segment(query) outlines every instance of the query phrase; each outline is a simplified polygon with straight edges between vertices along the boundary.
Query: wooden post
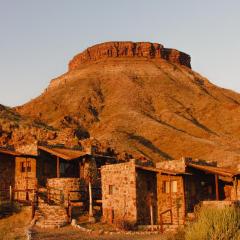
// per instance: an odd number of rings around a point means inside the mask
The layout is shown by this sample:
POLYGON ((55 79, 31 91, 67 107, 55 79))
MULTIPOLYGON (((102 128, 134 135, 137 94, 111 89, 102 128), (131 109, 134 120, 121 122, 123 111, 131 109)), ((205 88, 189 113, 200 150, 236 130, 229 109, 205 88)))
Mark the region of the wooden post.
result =
POLYGON ((68 217, 70 223, 72 219, 72 207, 73 206, 69 205, 68 212, 68 217))
POLYGON ((60 176, 60 163, 58 155, 57 157, 57 178, 61 177, 60 176))
POLYGON ((154 225, 153 216, 153 207, 151 202, 150 205, 150 213, 151 225, 154 225))
POLYGON ((218 176, 219 175, 215 174, 215 183, 216 197, 217 202, 219 199, 219 189, 218 176))
POLYGON ((185 225, 186 217, 186 211, 187 211, 186 207, 186 203, 185 188, 185 182, 186 178, 183 176, 181 176, 181 180, 183 195, 183 207, 184 211, 183 218, 183 222, 185 225))
POLYGON ((90 180, 89 182, 89 216, 90 218, 93 217, 93 210, 92 195, 92 185, 90 180))
POLYGON ((35 214, 35 204, 36 194, 34 190, 33 194, 33 198, 31 202, 32 208, 32 220, 34 218, 35 214))
POLYGON ((237 177, 235 177, 234 179, 233 186, 234 184, 235 195, 235 199, 233 200, 238 200, 238 184, 237 177))
POLYGON ((26 192, 26 201, 29 201, 29 197, 28 186, 28 171, 27 162, 27 158, 25 158, 25 181, 26 179, 25 184, 26 184, 25 188, 26 192))
POLYGON ((50 190, 51 189, 47 188, 47 201, 49 205, 50 203, 50 190))
POLYGON ((161 233, 163 233, 163 224, 162 213, 160 216, 160 221, 161 233))
POLYGON ((13 199, 12 190, 12 186, 10 184, 9 191, 9 198, 11 204, 13 199))

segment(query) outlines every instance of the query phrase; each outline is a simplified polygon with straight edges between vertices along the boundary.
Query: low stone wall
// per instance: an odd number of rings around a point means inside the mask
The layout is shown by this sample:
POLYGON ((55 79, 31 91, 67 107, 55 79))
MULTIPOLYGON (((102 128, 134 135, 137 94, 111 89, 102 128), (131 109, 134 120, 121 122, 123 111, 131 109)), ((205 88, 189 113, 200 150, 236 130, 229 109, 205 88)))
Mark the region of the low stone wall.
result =
POLYGON ((160 162, 156 163, 156 168, 160 168, 160 169, 176 171, 181 172, 185 172, 186 163, 184 162, 186 161, 185 158, 182 158, 178 160, 167 160, 160 162))
MULTIPOLYGON (((47 181, 47 187, 49 195, 50 200, 51 200, 58 204, 61 203, 63 203, 65 207, 67 207, 68 201, 68 195, 70 191, 84 191, 84 186, 81 182, 80 178, 49 178, 47 181)), ((71 200, 78 200, 82 198, 83 198, 82 194, 78 192, 74 192, 76 193, 70 193, 71 200)))
POLYGON ((238 201, 202 201, 202 206, 210 207, 215 208, 221 208, 233 206, 238 207, 240 206, 238 201))

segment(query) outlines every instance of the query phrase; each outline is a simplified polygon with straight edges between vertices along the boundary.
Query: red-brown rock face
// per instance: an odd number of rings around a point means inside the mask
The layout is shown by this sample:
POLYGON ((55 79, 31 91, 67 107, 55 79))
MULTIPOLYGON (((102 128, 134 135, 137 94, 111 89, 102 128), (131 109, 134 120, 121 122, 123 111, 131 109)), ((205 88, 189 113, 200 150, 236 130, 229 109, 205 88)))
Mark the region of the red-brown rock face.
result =
POLYGON ((82 63, 94 61, 105 58, 131 57, 159 58, 161 58, 173 63, 175 63, 186 66, 189 68, 191 68, 190 62, 191 60, 190 56, 184 53, 174 49, 170 49, 166 48, 162 45, 157 43, 143 42, 105 42, 107 43, 98 44, 87 49, 83 52, 77 55, 70 61, 69 66, 69 71, 75 70, 80 68, 82 63))

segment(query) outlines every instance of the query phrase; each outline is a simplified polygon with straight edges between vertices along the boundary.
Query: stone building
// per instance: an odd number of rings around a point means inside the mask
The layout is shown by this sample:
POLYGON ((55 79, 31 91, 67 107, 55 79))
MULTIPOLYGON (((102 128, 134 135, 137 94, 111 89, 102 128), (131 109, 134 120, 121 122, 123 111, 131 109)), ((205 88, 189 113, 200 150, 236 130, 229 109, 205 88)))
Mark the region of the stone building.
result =
POLYGON ((209 201, 234 201, 239 200, 240 181, 239 183, 240 172, 209 165, 204 165, 199 162, 193 161, 190 159, 180 159, 182 160, 165 161, 157 164, 157 168, 143 166, 136 164, 135 160, 125 163, 103 166, 101 170, 102 176, 102 199, 103 215, 104 221, 112 223, 121 223, 143 225, 157 225, 166 224, 179 225, 184 224, 187 214, 193 212, 195 206, 199 203, 209 201))
POLYGON ((33 190, 36 189, 37 184, 36 171, 36 156, 24 154, 11 150, 0 148, 0 189, 2 198, 9 198, 10 190, 10 185, 13 191, 13 195, 14 199, 19 200, 30 200, 33 194, 33 190))
POLYGON ((116 163, 116 159, 114 157, 108 156, 103 155, 92 152, 86 152, 81 150, 75 149, 69 149, 65 147, 38 146, 38 154, 37 173, 37 177, 39 181, 39 187, 47 188, 47 191, 58 201, 64 201, 65 205, 67 205, 68 194, 71 192, 71 197, 74 199, 84 198, 87 196, 80 196, 80 194, 85 195, 88 190, 88 186, 87 184, 89 177, 89 169, 93 162, 94 164, 95 177, 96 178, 92 179, 93 191, 93 197, 97 199, 101 198, 100 173, 100 169, 102 165, 116 163), (73 191, 80 191, 74 194, 73 191))
POLYGON ((157 163, 156 166, 159 170, 180 171, 186 174, 184 178, 184 186, 186 194, 186 198, 187 208, 190 212, 197 203, 206 200, 216 200, 235 201, 240 200, 240 172, 237 170, 222 167, 218 167, 216 163, 212 162, 207 162, 200 160, 188 158, 183 158, 179 160, 166 161, 157 163))
POLYGON ((69 149, 63 146, 62 147, 38 146, 38 156, 24 154, 11 150, 0 148, 0 199, 9 199, 10 191, 10 185, 13 192, 12 195, 15 200, 24 201, 32 200, 34 192, 38 189, 42 189, 44 188, 50 190, 55 189, 60 200, 62 194, 63 194, 66 202, 68 195, 67 197, 69 191, 86 191, 86 185, 89 175, 89 169, 90 163, 94 162, 96 173, 96 177, 93 181, 93 186, 99 189, 95 191, 93 190, 94 196, 97 198, 101 198, 100 177, 100 167, 105 164, 115 163, 117 161, 114 157, 103 155, 97 153, 74 149, 69 149))
POLYGON ((151 223, 155 225, 159 224, 161 212, 167 211, 163 218, 166 221, 172 221, 175 223, 183 223, 184 201, 183 184, 181 176, 182 173, 171 171, 160 171, 156 168, 143 166, 136 164, 134 159, 129 162, 112 165, 107 165, 102 167, 102 192, 103 216, 104 220, 111 223, 118 222, 125 224, 151 225, 151 223))

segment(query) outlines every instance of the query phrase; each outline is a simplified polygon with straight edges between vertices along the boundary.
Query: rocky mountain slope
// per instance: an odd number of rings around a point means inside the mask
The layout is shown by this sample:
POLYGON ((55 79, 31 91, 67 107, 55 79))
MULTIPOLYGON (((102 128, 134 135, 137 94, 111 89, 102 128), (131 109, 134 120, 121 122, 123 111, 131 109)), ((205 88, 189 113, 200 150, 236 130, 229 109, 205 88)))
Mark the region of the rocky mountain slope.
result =
POLYGON ((88 137, 88 133, 103 142, 107 142, 122 152, 127 151, 135 155, 142 155, 155 161, 178 158, 182 156, 189 156, 209 160, 216 160, 225 165, 235 165, 239 163, 240 157, 240 143, 239 139, 240 131, 240 94, 216 86, 191 69, 190 56, 176 50, 164 48, 162 45, 153 43, 111 42, 93 46, 76 56, 70 61, 68 72, 53 80, 43 94, 22 106, 15 109, 19 114, 36 119, 56 129, 72 129, 79 138, 88 137))
POLYGON ((36 150, 37 142, 47 142, 50 144, 63 144, 66 142, 73 144, 74 138, 73 130, 67 132, 61 131, 50 126, 40 121, 41 120, 34 119, 21 115, 12 109, 11 108, 0 105, 0 147, 12 147, 19 151, 27 153, 35 154, 36 150), (67 137, 68 141, 65 141, 67 137))

